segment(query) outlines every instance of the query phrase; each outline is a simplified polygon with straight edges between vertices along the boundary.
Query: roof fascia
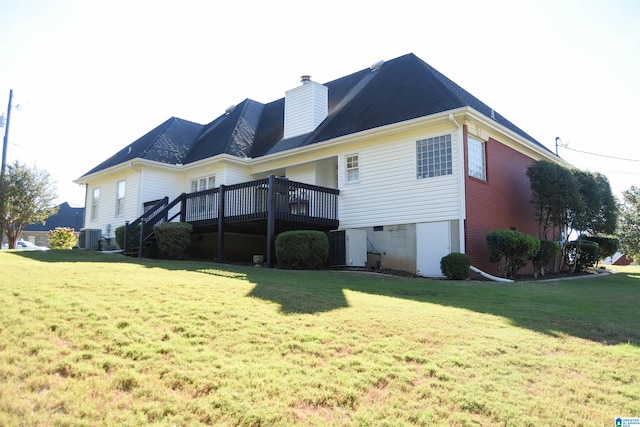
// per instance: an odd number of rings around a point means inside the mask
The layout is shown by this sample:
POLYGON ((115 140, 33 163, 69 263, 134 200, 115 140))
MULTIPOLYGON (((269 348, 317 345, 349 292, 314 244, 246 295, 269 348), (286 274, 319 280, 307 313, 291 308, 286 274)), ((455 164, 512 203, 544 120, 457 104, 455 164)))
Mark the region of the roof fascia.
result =
POLYGON ((178 164, 174 165, 140 158, 136 158, 129 161, 118 164, 111 167, 100 170, 91 174, 84 175, 72 181, 77 184, 85 185, 90 181, 95 179, 98 177, 104 177, 113 174, 120 173, 129 169, 133 169, 137 172, 141 171, 143 167, 153 167, 170 170, 174 170, 183 166, 178 164))
POLYGON ((252 160, 249 158, 241 158, 231 155, 225 153, 203 159, 184 165, 178 165, 181 171, 186 172, 192 170, 197 169, 203 166, 211 166, 211 163, 230 163, 240 165, 245 167, 249 165, 252 160))
MULTIPOLYGON (((457 119, 468 126, 472 125, 475 126, 479 125, 484 128, 496 132, 508 140, 514 141, 516 150, 518 145, 529 151, 533 152, 537 155, 546 160, 566 166, 571 167, 569 163, 564 160, 550 151, 527 139, 493 120, 471 107, 465 107, 466 113, 457 119)), ((499 138, 500 142, 507 142, 499 138)), ((520 149, 519 151, 524 151, 520 149)))

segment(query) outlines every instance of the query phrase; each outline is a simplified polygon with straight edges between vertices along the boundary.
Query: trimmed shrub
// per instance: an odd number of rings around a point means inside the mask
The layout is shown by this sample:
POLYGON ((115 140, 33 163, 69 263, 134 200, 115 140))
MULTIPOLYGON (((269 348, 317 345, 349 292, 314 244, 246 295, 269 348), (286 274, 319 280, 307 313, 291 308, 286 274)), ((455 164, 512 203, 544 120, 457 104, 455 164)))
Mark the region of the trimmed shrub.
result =
POLYGON ((48 232, 48 238, 49 244, 51 249, 71 249, 78 244, 77 243, 78 235, 73 228, 65 227, 56 227, 55 229, 48 232))
POLYGON ((124 248, 124 233, 126 226, 127 225, 123 225, 118 227, 115 229, 115 236, 116 242, 119 248, 124 248))
POLYGON ((545 275, 546 268, 551 261, 555 259, 558 255, 560 250, 560 246, 557 242, 546 240, 541 240, 539 248, 535 253, 533 259, 534 273, 535 277, 541 276, 545 275))
POLYGON ((319 269, 323 267, 328 259, 329 249, 329 243, 328 238, 325 233, 319 231, 307 230, 301 230, 299 231, 291 231, 280 233, 277 237, 275 243, 275 248, 278 268, 287 269, 319 269))
POLYGON ((517 274, 518 270, 525 266, 529 260, 532 260, 536 252, 540 246, 540 242, 537 238, 521 232, 513 230, 497 230, 487 234, 486 238, 489 249, 489 260, 496 263, 500 275, 505 278, 514 279, 517 274))
POLYGON ((158 249, 162 258, 169 259, 187 259, 187 250, 191 243, 191 233, 193 229, 192 225, 188 223, 178 222, 165 222, 154 227, 154 234, 156 238, 158 249))
POLYGON ((576 272, 580 272, 584 271, 588 268, 594 266, 598 260, 599 247, 597 243, 582 239, 579 241, 572 241, 567 244, 566 259, 566 263, 576 272))
POLYGON ((599 248, 598 256, 598 260, 603 260, 608 257, 612 256, 618 252, 620 245, 619 239, 616 237, 594 236, 583 236, 581 238, 583 242, 586 241, 597 243, 599 248))
MULTIPOLYGON (((127 225, 123 225, 118 227, 115 229, 115 237, 116 243, 120 249, 124 249, 124 234, 126 226, 127 225)), ((140 230, 140 225, 138 224, 130 233, 134 234, 139 234, 140 230)), ((131 239, 132 235, 129 235, 128 238, 131 239)))
POLYGON ((470 258, 465 254, 454 252, 442 258, 440 262, 440 267, 443 274, 450 280, 464 280, 468 278, 469 274, 469 268, 471 264, 470 258))

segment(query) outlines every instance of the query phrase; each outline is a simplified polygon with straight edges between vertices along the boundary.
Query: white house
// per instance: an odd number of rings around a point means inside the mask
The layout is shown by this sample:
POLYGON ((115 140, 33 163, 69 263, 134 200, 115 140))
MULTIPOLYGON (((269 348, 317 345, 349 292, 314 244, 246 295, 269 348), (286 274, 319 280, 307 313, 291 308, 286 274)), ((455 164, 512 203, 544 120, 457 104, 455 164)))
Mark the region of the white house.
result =
POLYGON ((440 276, 440 258, 453 251, 468 253, 477 268, 493 271, 487 259, 486 233, 498 229, 516 229, 536 235, 537 226, 532 209, 526 167, 539 158, 566 164, 543 145, 413 54, 408 54, 320 85, 304 75, 299 85, 285 92, 285 97, 266 104, 246 99, 205 126, 173 117, 124 148, 74 181, 87 186, 85 228, 113 229, 144 216, 147 221, 174 200, 178 202, 161 214, 162 220, 184 220, 194 223, 194 248, 204 256, 224 260, 263 252, 271 265, 273 238, 281 231, 295 228, 324 230, 349 241, 344 244, 350 255, 340 263, 400 269, 426 276, 440 276))

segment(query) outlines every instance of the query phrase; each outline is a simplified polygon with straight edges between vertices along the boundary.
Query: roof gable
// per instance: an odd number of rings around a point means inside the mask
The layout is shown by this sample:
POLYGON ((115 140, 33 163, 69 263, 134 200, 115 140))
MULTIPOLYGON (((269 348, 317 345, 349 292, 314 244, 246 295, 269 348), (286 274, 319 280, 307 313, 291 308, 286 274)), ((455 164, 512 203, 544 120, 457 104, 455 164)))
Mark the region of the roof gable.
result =
POLYGON ((264 105, 250 99, 246 99, 231 111, 219 117, 207 125, 195 141, 190 151, 183 161, 186 164, 222 154, 227 154, 241 158, 250 157, 251 149, 255 139, 255 134, 260 120, 264 105))
POLYGON ((202 131, 203 125, 177 118, 172 117, 118 152, 83 175, 88 175, 138 158, 170 164, 177 164, 182 163, 194 144, 196 138, 202 131))

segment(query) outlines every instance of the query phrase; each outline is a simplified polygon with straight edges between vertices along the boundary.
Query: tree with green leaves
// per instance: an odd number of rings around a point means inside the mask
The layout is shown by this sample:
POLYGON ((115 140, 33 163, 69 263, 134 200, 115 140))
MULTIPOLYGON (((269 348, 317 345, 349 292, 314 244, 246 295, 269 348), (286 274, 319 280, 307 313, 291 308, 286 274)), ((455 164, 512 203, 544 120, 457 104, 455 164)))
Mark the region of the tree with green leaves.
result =
MULTIPOLYGON (((576 249, 578 256, 581 254, 582 235, 588 235, 595 236, 608 234, 609 235, 614 234, 616 230, 618 214, 618 208, 611 190, 608 179, 605 176, 598 173, 577 170, 573 170, 573 174, 578 184, 580 202, 571 208, 569 212, 570 225, 572 229, 578 233, 577 247, 576 249)), ((572 273, 576 270, 578 262, 570 263, 572 273)))
POLYGON ((531 164, 527 169, 532 195, 531 201, 534 205, 536 218, 538 222, 538 237, 542 240, 557 241, 568 234, 570 223, 568 215, 571 209, 578 205, 580 201, 578 194, 578 183, 570 170, 558 164, 545 160, 540 160, 531 164))
POLYGON ((0 210, 4 227, 7 237, 9 249, 15 249, 16 243, 26 225, 44 221, 50 216, 56 213, 56 208, 51 206, 57 197, 55 185, 51 181, 49 173, 34 167, 30 168, 16 161, 12 165, 8 165, 0 183, 0 210))
POLYGON ((620 207, 619 228, 618 234, 620 241, 620 246, 627 256, 637 263, 640 262, 640 188, 633 186, 630 189, 623 192, 623 200, 620 207))

